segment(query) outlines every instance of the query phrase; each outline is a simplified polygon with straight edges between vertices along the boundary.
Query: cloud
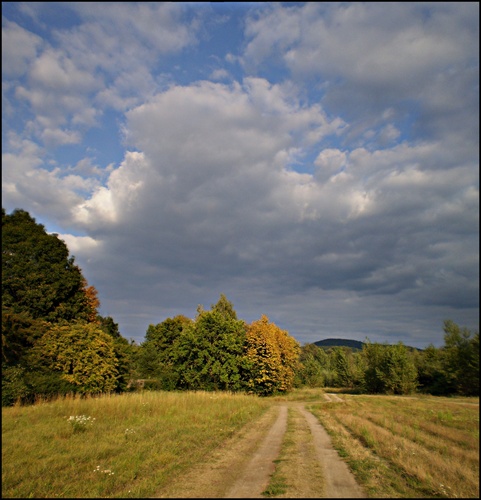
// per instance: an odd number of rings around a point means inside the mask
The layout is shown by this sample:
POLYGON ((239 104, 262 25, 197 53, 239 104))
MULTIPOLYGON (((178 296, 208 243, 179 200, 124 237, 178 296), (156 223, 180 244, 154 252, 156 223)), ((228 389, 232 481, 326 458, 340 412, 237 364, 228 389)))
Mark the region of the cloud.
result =
POLYGON ((354 132, 363 133, 373 125, 389 106, 399 119, 408 112, 415 113, 417 124, 415 132, 417 136, 439 137, 446 126, 451 126, 455 119, 466 133, 475 126, 474 120, 463 124, 467 110, 479 104, 478 70, 479 46, 472 41, 479 38, 479 5, 471 3, 453 4, 386 3, 382 5, 365 3, 332 4, 308 3, 301 6, 273 6, 262 10, 249 18, 245 30, 248 40, 242 59, 245 67, 252 72, 262 72, 262 68, 272 59, 282 61, 296 79, 323 79, 324 107, 338 113, 351 123, 352 134, 347 137, 352 143, 355 138, 354 132))
MULTIPOLYGON (((433 151, 442 152, 442 144, 426 143, 416 145, 400 144, 388 149, 373 152, 360 148, 350 152, 333 149, 321 150, 315 162, 319 170, 311 174, 297 172, 291 169, 292 154, 303 148, 302 133, 316 124, 328 133, 336 130, 318 107, 304 108, 287 92, 260 79, 249 79, 243 84, 224 85, 202 82, 186 87, 174 87, 127 113, 126 132, 130 144, 143 152, 127 154, 122 165, 111 174, 107 188, 101 187, 79 210, 78 220, 93 233, 122 227, 125 240, 118 232, 113 242, 106 243, 109 254, 114 254, 155 266, 142 280, 142 287, 153 287, 165 270, 168 274, 167 282, 203 283, 207 289, 241 279, 263 280, 263 286, 275 289, 278 297, 315 290, 355 291, 363 296, 386 294, 407 298, 411 292, 422 302, 441 305, 453 300, 460 285, 473 294, 476 287, 467 283, 469 271, 452 268, 459 247, 446 247, 442 255, 431 250, 452 239, 452 231, 470 233, 476 220, 474 183, 477 175, 469 166, 451 165, 450 169, 433 173, 430 168, 433 151), (447 275, 466 276, 459 281, 432 277, 440 266, 447 275), (448 215, 452 218, 453 226, 447 225, 448 215)), ((463 245, 465 255, 476 267, 476 248, 463 245)))
POLYGON ((2 74, 14 78, 22 76, 27 70, 30 64, 35 58, 38 52, 43 44, 41 38, 34 34, 24 29, 14 22, 2 19, 2 74))
POLYGON ((477 321, 479 294, 479 208, 478 89, 476 4, 263 4, 213 20, 207 17, 213 6, 190 10, 186 4, 123 3, 116 6, 82 2, 61 6, 70 23, 48 18, 48 4, 26 4, 22 8, 43 38, 10 21, 3 20, 4 53, 9 69, 4 74, 3 98, 8 112, 2 160, 3 195, 6 207, 21 207, 54 223, 102 300, 102 313, 112 315, 126 335, 141 341, 149 324, 177 314, 193 315, 199 302, 208 307, 224 292, 247 322, 265 314, 305 342, 328 336, 345 336, 376 341, 391 338, 424 347, 445 316, 466 325, 477 321), (226 43, 213 52, 211 42, 222 38, 226 43), (91 153, 102 154, 105 167, 91 153))

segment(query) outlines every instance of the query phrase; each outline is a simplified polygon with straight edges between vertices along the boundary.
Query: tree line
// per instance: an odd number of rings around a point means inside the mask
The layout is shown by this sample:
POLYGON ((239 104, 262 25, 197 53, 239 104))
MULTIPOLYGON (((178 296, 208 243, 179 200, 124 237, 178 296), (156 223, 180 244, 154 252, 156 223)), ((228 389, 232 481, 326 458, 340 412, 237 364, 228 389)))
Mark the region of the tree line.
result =
POLYGON ((149 326, 141 345, 123 338, 113 318, 99 315, 100 302, 95 287, 88 284, 64 242, 54 234, 50 234, 25 211, 18 208, 8 215, 2 208, 2 405, 34 402, 37 397, 52 397, 68 393, 95 394, 135 390, 140 379, 145 390, 215 390, 238 391, 267 396, 303 386, 318 387, 332 386, 347 387, 360 392, 380 392, 404 394, 419 390, 436 394, 479 394, 479 334, 471 332, 448 320, 444 323, 445 345, 442 349, 431 346, 421 352, 413 351, 400 343, 394 346, 368 342, 360 352, 338 347, 325 350, 313 344, 302 346, 286 331, 280 328, 265 315, 250 324, 238 318, 232 303, 223 295, 207 310, 198 305, 194 320, 180 315, 149 326))
POLYGON ((323 348, 313 344, 307 344, 301 348, 300 363, 296 381, 296 386, 325 387, 344 387, 362 393, 410 394, 416 391, 436 395, 456 395, 479 396, 479 332, 473 333, 466 328, 461 328, 451 320, 445 320, 443 325, 444 337, 444 347, 437 348, 432 344, 423 350, 412 349, 400 342, 394 345, 366 342, 360 351, 345 347, 335 347, 323 348))

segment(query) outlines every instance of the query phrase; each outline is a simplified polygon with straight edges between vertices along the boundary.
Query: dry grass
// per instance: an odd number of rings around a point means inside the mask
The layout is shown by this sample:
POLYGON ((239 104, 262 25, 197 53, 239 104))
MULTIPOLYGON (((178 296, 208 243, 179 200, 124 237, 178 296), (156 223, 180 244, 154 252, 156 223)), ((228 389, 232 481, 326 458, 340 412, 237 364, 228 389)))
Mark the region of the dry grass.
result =
POLYGON ((331 434, 335 445, 348 462, 360 483, 364 485, 371 496, 384 497, 439 497, 464 498, 479 497, 479 405, 472 404, 474 400, 448 400, 428 397, 414 398, 379 396, 363 396, 343 395, 344 403, 325 403, 313 406, 313 411, 331 434))
MULTIPOLYGON (((295 391, 285 397, 267 398, 221 393, 180 393, 148 392, 88 399, 68 398, 29 407, 2 408, 2 497, 149 497, 166 486, 172 479, 184 477, 187 471, 192 470, 248 423, 253 422, 270 406, 279 402, 304 400, 330 433, 334 445, 349 464, 358 481, 372 497, 427 497, 479 498, 479 398, 453 398, 339 395, 345 401, 340 403, 328 402, 322 397, 322 389, 295 391), (68 420, 71 415, 86 415, 96 419, 92 425, 76 433, 68 420)), ((278 464, 277 474, 271 484, 273 496, 286 496, 289 491, 303 492, 303 496, 310 496, 305 484, 296 484, 295 479, 313 456, 309 433, 296 411, 290 411, 286 437, 278 464)), ((322 482, 322 471, 316 471, 312 481, 322 482)))
POLYGON ((200 462, 211 450, 220 445, 248 422, 258 417, 268 407, 268 402, 253 396, 199 392, 182 393, 146 392, 116 396, 86 399, 68 398, 26 407, 2 408, 2 497, 150 497, 170 479, 200 462), (75 432, 67 419, 73 415, 88 415, 96 420, 82 432, 75 432))

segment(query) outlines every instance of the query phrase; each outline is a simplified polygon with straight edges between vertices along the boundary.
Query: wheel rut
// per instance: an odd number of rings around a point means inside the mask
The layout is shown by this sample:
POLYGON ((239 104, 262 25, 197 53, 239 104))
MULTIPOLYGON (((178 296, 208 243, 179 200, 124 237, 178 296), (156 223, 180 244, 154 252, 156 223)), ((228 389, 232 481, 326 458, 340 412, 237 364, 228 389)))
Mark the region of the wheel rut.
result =
POLYGON ((238 434, 226 442, 222 448, 215 451, 201 464, 188 471, 186 475, 160 490, 155 498, 265 498, 263 494, 269 484, 277 462, 283 473, 286 490, 277 497, 298 498, 365 498, 366 494, 356 481, 346 464, 340 457, 332 445, 330 437, 314 415, 308 411, 303 403, 284 403, 271 407, 260 419, 248 425, 238 434), (278 460, 288 427, 288 414, 290 424, 288 453, 282 455, 282 460, 278 460))

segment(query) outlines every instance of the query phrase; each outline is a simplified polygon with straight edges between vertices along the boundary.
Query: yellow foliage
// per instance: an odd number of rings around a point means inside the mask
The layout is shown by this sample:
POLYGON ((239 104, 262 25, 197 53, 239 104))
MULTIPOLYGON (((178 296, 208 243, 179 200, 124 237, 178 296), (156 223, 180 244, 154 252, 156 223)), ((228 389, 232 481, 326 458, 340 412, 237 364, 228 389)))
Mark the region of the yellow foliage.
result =
POLYGON ((246 334, 246 341, 247 345, 246 356, 252 367, 252 375, 249 381, 249 385, 255 392, 266 395, 276 392, 285 392, 292 388, 295 370, 299 362, 300 345, 289 333, 270 322, 267 316, 262 315, 260 319, 248 326, 246 334))

